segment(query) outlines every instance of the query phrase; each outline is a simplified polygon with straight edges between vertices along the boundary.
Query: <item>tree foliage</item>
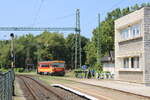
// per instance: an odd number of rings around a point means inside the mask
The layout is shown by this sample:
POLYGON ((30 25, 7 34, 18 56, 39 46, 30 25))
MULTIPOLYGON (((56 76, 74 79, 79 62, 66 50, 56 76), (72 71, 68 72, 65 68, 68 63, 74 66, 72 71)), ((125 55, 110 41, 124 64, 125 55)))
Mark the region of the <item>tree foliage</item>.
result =
MULTIPOLYGON (((36 36, 34 36, 31 34, 26 35, 19 37, 15 37, 14 42, 15 63, 16 67, 21 67, 26 68, 28 64, 33 64, 36 66, 38 61, 42 61, 57 60, 64 60, 66 63, 66 67, 69 68, 73 68, 74 62, 75 39, 75 35, 73 34, 69 34, 68 37, 64 38, 63 34, 54 32, 48 32, 46 31, 41 34, 36 36)), ((1 46, 0 53, 0 65, 3 66, 10 66, 11 62, 10 51, 10 47, 11 41, 7 40, 7 41, 2 40, 4 41, 0 41, 0 48, 1 46)), ((81 35, 82 42, 81 47, 84 48, 84 47, 88 41, 88 39, 82 36, 81 35)), ((82 61, 84 65, 86 58, 86 56, 84 50, 82 52, 82 61)))
MULTIPOLYGON (((70 34, 65 38, 62 33, 52 32, 48 32, 46 31, 41 34, 36 36, 30 34, 18 37, 15 37, 14 42, 15 60, 16 64, 15 62, 16 67, 23 67, 25 68, 27 64, 32 64, 37 65, 38 60, 39 61, 56 60, 63 60, 65 61, 68 68, 73 68, 74 64, 75 52, 75 39, 76 35, 74 34, 70 34)), ((101 22, 100 26, 98 26, 94 29, 93 30, 93 36, 90 40, 86 38, 83 36, 79 37, 81 38, 82 58, 82 65, 85 64, 96 65, 97 59, 97 42, 98 38, 100 39, 101 49, 101 57, 102 57, 110 52, 114 50, 114 21, 119 18, 128 14, 143 7, 150 6, 150 4, 148 3, 144 3, 140 6, 136 4, 135 5, 131 7, 127 7, 123 9, 118 8, 107 13, 107 15, 105 19, 101 22)), ((10 66, 11 62, 10 51, 10 41, 8 40, 1 40, 0 43, 0 66, 4 66, 5 67, 10 66)), ((78 52, 78 56, 79 58, 79 54, 78 52)))
POLYGON ((87 61, 85 62, 88 62, 90 64, 96 64, 97 50, 96 52, 97 48, 97 42, 98 38, 100 38, 101 50, 101 57, 102 57, 107 54, 111 51, 114 51, 114 23, 115 20, 130 13, 143 7, 147 7, 148 5, 150 8, 150 4, 148 3, 143 3, 143 5, 142 3, 140 7, 138 4, 135 4, 135 5, 131 7, 127 7, 123 9, 118 8, 114 10, 113 10, 110 12, 108 12, 106 18, 101 22, 100 26, 97 26, 93 31, 93 36, 90 42, 86 47, 86 51, 88 56, 87 57, 87 61), (99 33, 99 29, 100 27, 100 31, 99 33), (98 37, 99 36, 101 37, 98 37))

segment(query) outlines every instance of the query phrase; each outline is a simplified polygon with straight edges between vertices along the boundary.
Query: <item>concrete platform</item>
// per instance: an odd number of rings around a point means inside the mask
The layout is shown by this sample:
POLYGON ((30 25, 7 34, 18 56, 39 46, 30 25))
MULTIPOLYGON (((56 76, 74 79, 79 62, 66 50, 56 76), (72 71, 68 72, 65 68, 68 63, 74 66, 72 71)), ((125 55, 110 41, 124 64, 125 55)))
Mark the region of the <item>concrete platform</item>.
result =
POLYGON ((64 79, 71 80, 78 82, 89 84, 99 86, 108 88, 116 90, 123 92, 125 92, 135 94, 141 96, 150 97, 150 87, 146 86, 143 84, 132 83, 119 81, 108 80, 104 80, 88 79, 84 79, 70 78, 66 78, 64 79))
POLYGON ((65 90, 69 91, 82 97, 84 97, 88 99, 89 100, 100 100, 96 98, 86 94, 80 92, 71 88, 66 87, 60 84, 51 84, 51 86, 55 87, 59 87, 64 89, 65 90))
POLYGON ((19 85, 18 80, 16 77, 15 84, 15 97, 14 95, 13 100, 26 100, 20 87, 20 83, 19 85))

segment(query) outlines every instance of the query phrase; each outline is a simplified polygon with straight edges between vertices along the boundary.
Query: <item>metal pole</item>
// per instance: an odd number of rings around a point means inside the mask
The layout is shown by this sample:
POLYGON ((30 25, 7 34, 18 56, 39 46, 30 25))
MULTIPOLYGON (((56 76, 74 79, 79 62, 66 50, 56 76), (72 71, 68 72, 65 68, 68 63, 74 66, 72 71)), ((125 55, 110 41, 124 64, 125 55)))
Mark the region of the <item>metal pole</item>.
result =
POLYGON ((40 60, 39 59, 39 45, 37 45, 37 64, 40 60))
POLYGON ((100 39, 101 41, 100 30, 100 14, 98 14, 98 30, 97 43, 97 64, 101 64, 101 46, 100 39))
POLYGON ((82 52, 81 44, 81 40, 80 27, 80 10, 79 9, 77 10, 78 12, 77 11, 78 15, 77 14, 78 18, 78 21, 77 19, 78 24, 78 28, 79 38, 79 53, 80 59, 79 57, 80 61, 80 68, 82 65, 82 56, 81 52, 82 52))
POLYGON ((38 55, 38 62, 42 61, 41 60, 41 56, 40 49, 41 48, 39 42, 37 48, 38 49, 37 52, 38 52, 37 57, 38 55))
POLYGON ((76 39, 75 40, 75 70, 77 67, 77 53, 78 55, 77 48, 77 43, 78 41, 77 36, 77 32, 75 35, 76 39))
MULTIPOLYGON (((13 72, 14 73, 14 63, 15 59, 14 54, 14 43, 13 42, 14 38, 14 34, 12 33, 10 34, 11 38, 11 68, 13 72)), ((13 77, 14 77, 12 84, 12 95, 15 96, 15 91, 14 93, 15 89, 15 85, 14 87, 15 74, 12 75, 14 75, 13 77)))
POLYGON ((75 37, 75 70, 77 67, 77 59, 78 51, 77 53, 78 47, 77 49, 78 44, 77 46, 78 42, 77 29, 77 9, 76 12, 76 24, 75 37))
POLYGON ((12 33, 10 34, 11 38, 11 68, 14 68, 14 43, 13 42, 14 38, 14 34, 12 33))
POLYGON ((76 33, 75 48, 75 70, 77 68, 78 64, 78 48, 79 50, 79 60, 80 68, 82 63, 81 54, 81 42, 80 29, 80 11, 78 8, 76 11, 76 31, 75 29, 76 33))

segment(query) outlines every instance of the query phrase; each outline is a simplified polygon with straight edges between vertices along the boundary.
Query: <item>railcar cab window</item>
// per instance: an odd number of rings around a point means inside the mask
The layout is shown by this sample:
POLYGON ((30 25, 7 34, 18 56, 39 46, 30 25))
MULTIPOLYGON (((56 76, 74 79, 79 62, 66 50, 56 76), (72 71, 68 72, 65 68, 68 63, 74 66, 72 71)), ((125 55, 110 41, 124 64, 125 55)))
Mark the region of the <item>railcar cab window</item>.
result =
POLYGON ((64 63, 55 63, 51 65, 54 67, 64 67, 64 63))
POLYGON ((41 67, 49 67, 49 65, 47 64, 42 64, 41 67))
POLYGON ((141 32, 140 31, 140 24, 137 24, 133 25, 129 27, 125 28, 120 31, 121 40, 126 40, 134 38, 139 37, 141 32))

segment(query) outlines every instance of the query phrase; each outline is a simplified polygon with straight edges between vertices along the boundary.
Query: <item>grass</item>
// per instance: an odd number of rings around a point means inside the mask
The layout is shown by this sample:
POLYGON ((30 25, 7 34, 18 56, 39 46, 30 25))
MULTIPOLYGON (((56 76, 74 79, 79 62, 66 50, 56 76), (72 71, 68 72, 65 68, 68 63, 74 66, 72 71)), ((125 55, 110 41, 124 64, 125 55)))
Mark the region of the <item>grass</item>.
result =
POLYGON ((65 76, 56 76, 42 75, 38 75, 37 74, 36 71, 32 71, 26 72, 28 71, 24 72, 20 72, 16 71, 15 73, 19 75, 22 75, 20 74, 25 75, 37 75, 36 77, 37 77, 41 80, 49 84, 56 84, 69 83, 69 84, 74 82, 70 80, 66 80, 65 78, 72 78, 70 77, 74 78, 75 77, 74 72, 74 70, 71 71, 67 71, 65 76))
POLYGON ((31 71, 33 72, 16 72, 16 74, 20 74, 21 76, 21 74, 26 75, 37 75, 36 77, 37 77, 41 80, 42 80, 47 83, 50 84, 58 84, 65 83, 69 83, 72 81, 68 80, 67 80, 63 78, 73 77, 74 75, 73 76, 73 71, 67 72, 65 76, 56 76, 42 75, 38 75, 37 74, 36 71, 31 71))
POLYGON ((36 74, 36 70, 30 70, 32 71, 26 70, 25 70, 22 68, 14 68, 15 73, 18 74, 24 74, 35 75, 36 74))
POLYGON ((9 71, 9 69, 1 68, 0 67, 0 72, 5 72, 9 71))
POLYGON ((40 75, 38 78, 43 81, 49 84, 73 84, 76 83, 70 80, 65 79, 65 77, 53 76, 46 76, 40 75))
MULTIPOLYGON (((36 70, 30 71, 19 71, 23 69, 21 69, 17 68, 19 69, 14 69, 15 73, 18 74, 23 74, 34 75, 38 74, 36 72, 36 70)), ((68 70, 70 71, 66 71, 66 73, 64 77, 75 77, 74 70, 68 70)))
POLYGON ((28 71, 24 72, 16 72, 14 73, 19 74, 32 75, 36 75, 36 71, 32 71, 26 72, 28 71))
POLYGON ((74 78, 75 77, 74 70, 69 70, 68 72, 67 70, 65 77, 73 77, 74 78))

